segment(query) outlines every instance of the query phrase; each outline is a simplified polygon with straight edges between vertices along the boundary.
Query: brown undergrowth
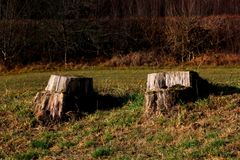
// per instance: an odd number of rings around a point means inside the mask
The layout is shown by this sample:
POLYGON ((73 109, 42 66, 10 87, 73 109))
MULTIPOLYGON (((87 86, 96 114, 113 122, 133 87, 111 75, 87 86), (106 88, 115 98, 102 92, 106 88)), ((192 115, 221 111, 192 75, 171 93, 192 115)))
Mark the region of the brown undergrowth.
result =
POLYGON ((65 64, 61 63, 51 63, 47 64, 43 63, 37 63, 29 65, 23 66, 25 65, 17 65, 15 68, 9 69, 3 66, 0 66, 0 73, 20 73, 40 71, 53 71, 70 70, 74 70, 88 68, 93 66, 98 68, 119 67, 164 67, 187 66, 197 67, 204 66, 236 66, 240 65, 240 54, 234 53, 214 53, 214 52, 202 54, 193 58, 192 60, 183 63, 179 62, 173 57, 158 53, 154 52, 132 52, 125 55, 116 55, 111 58, 102 58, 104 57, 93 59, 90 61, 83 61, 73 62, 65 64))
POLYGON ((203 54, 186 63, 186 64, 193 65, 211 65, 215 66, 226 65, 239 65, 240 63, 240 54, 228 53, 229 54, 219 53, 205 53, 207 54, 203 54))
POLYGON ((170 56, 165 56, 167 55, 160 54, 153 52, 132 52, 126 55, 118 55, 114 56, 110 59, 100 65, 114 67, 119 67, 126 66, 124 67, 133 66, 172 66, 177 64, 174 58, 170 56))

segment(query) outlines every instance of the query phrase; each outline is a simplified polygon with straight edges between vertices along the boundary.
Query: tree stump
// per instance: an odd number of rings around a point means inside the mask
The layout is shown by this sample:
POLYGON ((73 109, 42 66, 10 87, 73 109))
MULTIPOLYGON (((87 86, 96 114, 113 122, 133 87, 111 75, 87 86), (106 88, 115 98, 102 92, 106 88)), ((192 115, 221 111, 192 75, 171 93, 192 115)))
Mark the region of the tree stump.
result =
POLYGON ((92 78, 85 78, 81 77, 69 76, 51 75, 50 80, 49 78, 48 84, 44 91, 38 92, 35 97, 34 101, 35 107, 35 115, 37 119, 44 122, 61 119, 64 114, 70 111, 75 112, 87 111, 94 110, 95 106, 94 101, 93 82, 92 78))
POLYGON ((208 82, 200 78, 196 72, 188 71, 180 71, 178 72, 165 72, 148 74, 147 83, 147 88, 145 94, 145 114, 148 115, 156 115, 163 114, 167 113, 172 110, 177 103, 182 102, 194 101, 195 100, 199 97, 203 96, 203 92, 207 93, 208 87, 208 82))

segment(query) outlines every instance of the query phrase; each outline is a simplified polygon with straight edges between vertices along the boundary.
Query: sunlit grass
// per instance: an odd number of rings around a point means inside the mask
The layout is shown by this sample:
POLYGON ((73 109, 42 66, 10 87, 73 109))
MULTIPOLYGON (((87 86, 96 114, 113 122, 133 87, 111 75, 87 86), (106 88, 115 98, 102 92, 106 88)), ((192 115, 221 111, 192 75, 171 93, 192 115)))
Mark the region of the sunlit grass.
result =
POLYGON ((157 72, 165 70, 194 70, 199 72, 200 76, 214 83, 220 83, 236 87, 240 87, 240 67, 198 68, 187 67, 183 68, 178 67, 165 69, 159 68, 121 68, 115 69, 93 68, 88 68, 71 71, 43 72, 24 73, 12 75, 0 76, 0 159, 24 159, 57 157, 61 159, 150 159, 208 159, 221 158, 240 159, 239 146, 239 131, 240 117, 239 113, 240 97, 239 92, 231 95, 219 96, 211 95, 205 99, 199 100, 194 103, 182 105, 179 112, 173 117, 165 117, 161 116, 150 119, 146 119, 142 116, 144 111, 143 104, 147 75, 148 73, 157 72), (108 94, 116 96, 127 96, 127 102, 122 106, 106 110, 99 110, 92 114, 86 115, 79 120, 72 120, 49 126, 42 126, 37 123, 33 115, 34 107, 32 101, 37 92, 44 89, 51 74, 74 75, 80 75, 94 78, 94 89, 101 94, 108 94))

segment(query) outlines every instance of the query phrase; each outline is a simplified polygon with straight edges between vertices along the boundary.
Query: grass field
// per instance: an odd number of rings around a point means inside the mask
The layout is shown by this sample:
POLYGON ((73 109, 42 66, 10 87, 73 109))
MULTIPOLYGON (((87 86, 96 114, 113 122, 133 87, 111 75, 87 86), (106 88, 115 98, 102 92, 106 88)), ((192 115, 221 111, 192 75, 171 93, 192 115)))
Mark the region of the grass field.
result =
MULTIPOLYGON (((200 76, 215 84, 221 84, 216 95, 212 94, 208 98, 199 100, 194 103, 180 105, 179 110, 170 117, 161 116, 148 119, 143 119, 143 96, 146 85, 146 78, 148 73, 157 72, 171 69, 145 68, 133 68, 111 69, 89 68, 71 71, 41 72, 36 72, 6 75, 0 77, 0 159, 101 159, 109 159, 124 160, 137 159, 141 160, 150 159, 240 159, 240 90, 240 67, 226 67, 210 68, 206 67, 201 69, 189 68, 184 68, 184 70, 194 70, 199 72, 200 76), (94 88, 100 94, 109 94, 116 97, 125 97, 122 105, 112 108, 103 110, 99 110, 92 114, 87 115, 78 120, 71 119, 67 122, 46 126, 42 126, 37 123, 34 117, 33 98, 37 92, 44 89, 51 74, 77 75, 81 75, 94 78, 94 88)), ((183 70, 180 68, 171 68, 174 70, 183 70)))

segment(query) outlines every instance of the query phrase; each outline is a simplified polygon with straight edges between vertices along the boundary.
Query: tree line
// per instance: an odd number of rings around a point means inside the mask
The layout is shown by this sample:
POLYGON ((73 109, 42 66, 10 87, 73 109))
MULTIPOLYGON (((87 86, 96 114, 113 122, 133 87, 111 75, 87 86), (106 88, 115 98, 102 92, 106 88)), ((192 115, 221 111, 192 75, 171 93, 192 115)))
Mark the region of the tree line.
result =
POLYGON ((214 50, 232 52, 239 52, 239 21, 240 4, 238 0, 151 0, 130 0, 126 1, 122 0, 40 0, 0 0, 0 63, 10 67, 16 64, 27 64, 40 61, 47 63, 56 62, 62 62, 66 63, 83 59, 90 60, 98 56, 110 57, 114 54, 125 54, 136 51, 146 51, 153 50, 160 53, 175 57, 180 61, 185 61, 209 50, 214 50))
POLYGON ((100 17, 118 17, 141 16, 149 17, 156 16, 181 16, 185 15, 198 16, 219 15, 224 14, 240 14, 240 7, 239 0, 147 0, 149 1, 141 0, 127 0, 129 1, 121 0, 40 0, 0 0, 0 19, 10 19, 14 18, 27 19, 60 19, 64 16, 69 19, 79 18, 100 17))

